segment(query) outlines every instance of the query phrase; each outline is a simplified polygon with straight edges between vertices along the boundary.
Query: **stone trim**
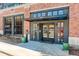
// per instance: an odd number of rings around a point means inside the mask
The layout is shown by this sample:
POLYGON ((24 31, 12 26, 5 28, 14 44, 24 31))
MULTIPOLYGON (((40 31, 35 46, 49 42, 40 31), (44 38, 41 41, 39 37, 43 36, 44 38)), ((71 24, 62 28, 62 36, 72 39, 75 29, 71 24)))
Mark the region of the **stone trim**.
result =
POLYGON ((70 47, 72 45, 79 45, 79 37, 69 37, 69 43, 70 47))

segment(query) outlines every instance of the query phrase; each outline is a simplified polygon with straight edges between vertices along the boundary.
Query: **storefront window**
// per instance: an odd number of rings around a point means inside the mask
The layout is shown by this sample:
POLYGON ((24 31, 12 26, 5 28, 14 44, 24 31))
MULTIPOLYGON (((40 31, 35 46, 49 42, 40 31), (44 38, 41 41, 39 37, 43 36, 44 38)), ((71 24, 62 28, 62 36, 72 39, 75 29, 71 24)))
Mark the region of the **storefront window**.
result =
POLYGON ((16 15, 18 16, 5 17, 4 20, 4 33, 7 34, 22 34, 23 28, 23 22, 24 16, 22 15, 16 15))
POLYGON ((15 19, 14 24, 14 34, 22 34, 22 22, 23 18, 22 20, 23 16, 22 18, 23 15, 19 16, 15 16, 15 17, 14 21, 15 19))
POLYGON ((13 18, 11 17, 6 17, 4 23, 5 21, 4 25, 5 23, 4 32, 6 34, 11 34, 12 30, 11 32, 12 26, 12 22, 13 18))

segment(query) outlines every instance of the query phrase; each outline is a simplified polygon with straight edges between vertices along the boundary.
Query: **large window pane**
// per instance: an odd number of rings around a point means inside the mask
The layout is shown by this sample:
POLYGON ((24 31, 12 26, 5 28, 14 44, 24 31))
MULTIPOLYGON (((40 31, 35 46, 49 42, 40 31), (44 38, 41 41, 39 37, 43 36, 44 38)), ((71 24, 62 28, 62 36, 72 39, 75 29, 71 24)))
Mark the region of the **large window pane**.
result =
POLYGON ((23 28, 23 19, 24 19, 23 15, 20 15, 16 16, 6 17, 4 20, 4 33, 7 34, 22 34, 23 28))
POLYGON ((4 22, 4 33, 7 34, 12 34, 12 23, 13 17, 6 17, 4 20, 5 24, 4 22))
POLYGON ((24 19, 20 18, 23 16, 15 16, 15 21, 14 30, 14 34, 22 34, 22 20, 24 19))

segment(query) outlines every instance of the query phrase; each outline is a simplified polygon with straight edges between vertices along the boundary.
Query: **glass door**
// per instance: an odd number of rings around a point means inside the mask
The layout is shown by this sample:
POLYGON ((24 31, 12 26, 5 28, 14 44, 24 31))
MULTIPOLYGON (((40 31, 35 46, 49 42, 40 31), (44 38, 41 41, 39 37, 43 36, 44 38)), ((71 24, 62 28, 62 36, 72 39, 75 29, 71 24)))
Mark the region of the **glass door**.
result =
POLYGON ((57 25, 57 39, 58 43, 63 43, 64 39, 64 22, 58 22, 57 25))
POLYGON ((35 24, 32 24, 33 29, 32 27, 32 32, 33 36, 32 34, 33 40, 37 40, 37 34, 38 30, 37 32, 38 28, 37 30, 37 24, 33 23, 35 24))
POLYGON ((54 26, 55 27, 53 23, 51 24, 43 24, 43 40, 45 41, 49 41, 54 42, 54 33, 55 35, 54 31, 55 33, 54 28, 55 30, 54 26))

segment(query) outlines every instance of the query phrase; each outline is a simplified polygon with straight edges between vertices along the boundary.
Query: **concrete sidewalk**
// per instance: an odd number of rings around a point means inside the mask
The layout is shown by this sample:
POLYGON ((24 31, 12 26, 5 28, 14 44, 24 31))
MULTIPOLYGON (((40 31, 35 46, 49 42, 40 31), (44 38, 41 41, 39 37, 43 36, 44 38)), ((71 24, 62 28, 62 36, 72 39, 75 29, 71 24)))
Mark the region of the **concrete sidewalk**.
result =
POLYGON ((2 51, 11 55, 16 56, 40 56, 43 55, 39 52, 35 51, 25 48, 24 48, 17 46, 6 43, 0 42, 0 51, 2 51))
POLYGON ((46 54, 46 56, 50 55, 55 56, 68 56, 69 55, 68 51, 64 51, 63 49, 63 45, 61 44, 50 44, 36 41, 30 41, 27 43, 21 43, 17 45, 20 46, 24 48, 36 51, 41 52, 46 54))

